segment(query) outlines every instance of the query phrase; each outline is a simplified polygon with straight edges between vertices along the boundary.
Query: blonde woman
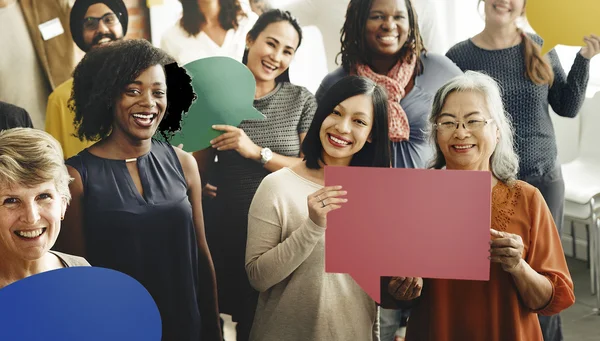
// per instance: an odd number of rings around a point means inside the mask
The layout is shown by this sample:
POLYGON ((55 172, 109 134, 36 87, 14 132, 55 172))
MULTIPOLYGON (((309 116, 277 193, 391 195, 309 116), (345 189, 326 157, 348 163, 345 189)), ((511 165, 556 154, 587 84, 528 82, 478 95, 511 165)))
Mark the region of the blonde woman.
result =
POLYGON ((50 250, 56 241, 61 228, 61 221, 71 197, 68 186, 70 180, 64 161, 61 147, 55 139, 43 131, 29 128, 14 128, 0 132, 0 289, 21 279, 43 272, 61 268, 77 266, 89 266, 88 262, 82 258, 61 253, 50 250))

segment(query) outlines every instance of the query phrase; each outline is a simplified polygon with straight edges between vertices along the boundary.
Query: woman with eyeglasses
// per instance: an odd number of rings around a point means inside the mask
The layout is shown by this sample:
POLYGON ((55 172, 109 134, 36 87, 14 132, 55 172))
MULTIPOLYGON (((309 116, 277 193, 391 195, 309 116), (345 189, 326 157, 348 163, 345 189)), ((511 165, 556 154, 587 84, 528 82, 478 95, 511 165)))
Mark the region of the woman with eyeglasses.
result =
MULTIPOLYGON (((483 281, 406 278, 393 277, 388 286, 389 293, 399 301, 414 300, 406 336, 407 341, 434 340, 439 341, 467 340, 514 341, 542 340, 542 332, 537 316, 556 314, 572 305, 575 300, 572 281, 563 251, 561 241, 550 211, 538 189, 525 182, 517 180, 518 158, 513 145, 513 131, 503 105, 499 87, 493 79, 480 73, 467 71, 465 75, 454 78, 436 92, 430 119, 433 128, 430 135, 437 151, 431 168, 440 169, 490 172, 492 180, 491 226, 481 226, 490 230, 490 280, 483 281)), ((461 194, 457 193, 451 200, 460 200, 461 194)))
MULTIPOLYGON (((463 70, 481 71, 497 79, 503 90, 503 101, 515 127, 515 143, 520 161, 518 178, 531 184, 539 189, 552 212, 559 234, 562 232, 565 186, 557 156, 557 144, 549 107, 557 114, 564 117, 576 117, 584 101, 589 77, 590 59, 600 52, 600 37, 593 35, 581 37, 585 45, 576 55, 568 77, 564 72, 556 51, 552 50, 545 55, 541 55, 542 38, 537 35, 525 33, 518 25, 519 20, 525 17, 527 0, 478 0, 478 5, 484 5, 485 25, 483 31, 471 38, 457 44, 445 54, 463 70)), ((545 341, 563 341, 560 316, 540 317, 545 341)))
POLYGON ((243 56, 246 40, 246 35, 259 17, 247 6, 243 7, 239 0, 180 0, 183 11, 182 17, 174 26, 167 30, 161 39, 161 47, 176 59, 181 65, 203 58, 214 56, 225 56, 241 61, 243 56))

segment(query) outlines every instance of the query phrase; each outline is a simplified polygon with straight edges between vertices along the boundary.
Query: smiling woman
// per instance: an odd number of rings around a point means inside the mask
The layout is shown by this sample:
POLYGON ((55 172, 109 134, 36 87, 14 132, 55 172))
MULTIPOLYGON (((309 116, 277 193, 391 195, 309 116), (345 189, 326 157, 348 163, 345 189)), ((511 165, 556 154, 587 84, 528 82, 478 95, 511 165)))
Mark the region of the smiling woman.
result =
POLYGON ((67 267, 90 265, 82 258, 68 255, 50 250, 53 246, 59 234, 64 213, 71 198, 68 187, 70 178, 64 165, 61 147, 50 135, 42 131, 28 128, 14 128, 0 132, 0 289, 20 279, 46 271, 67 267))
MULTIPOLYGON (((389 135, 391 142, 392 168, 425 168, 433 155, 433 150, 426 135, 428 114, 435 91, 447 81, 461 73, 460 69, 444 56, 428 53, 421 36, 416 11, 411 0, 349 0, 345 21, 341 31, 341 67, 332 72, 324 78, 316 94, 317 100, 321 99, 326 91, 339 80, 348 75, 361 75, 369 78, 387 90, 390 121, 389 126, 389 135)), ((403 312, 381 309, 381 341, 393 341, 403 312)))
POLYGON ((356 283, 348 274, 325 273, 325 233, 328 213, 342 207, 346 201, 344 197, 347 193, 339 186, 324 187, 324 166, 390 167, 389 153, 387 97, 384 89, 365 77, 349 76, 336 83, 324 96, 302 145, 306 161, 282 169, 265 177, 254 196, 248 215, 248 236, 245 267, 251 283, 260 293, 250 340, 262 341, 349 340, 378 341, 377 305, 356 283))
POLYGON ((178 67, 172 58, 159 49, 152 49, 150 44, 141 40, 118 41, 105 48, 94 50, 87 54, 74 72, 73 96, 70 101, 70 107, 75 113, 75 122, 78 138, 90 141, 111 141, 122 135, 135 135, 148 141, 157 131, 167 139, 180 128, 180 122, 183 114, 189 107, 195 97, 188 76, 183 68, 178 67), (116 58, 116 51, 122 52, 121 59, 108 63, 109 58, 116 58), (166 91, 167 87, 172 89, 167 102, 166 91), (139 54, 148 53, 144 56, 139 54))
MULTIPOLYGON (((544 40, 538 35, 526 33, 518 26, 518 21, 525 17, 527 0, 477 0, 477 5, 482 6, 485 14, 485 27, 480 33, 453 46, 446 55, 463 70, 482 71, 496 79, 504 90, 503 99, 506 109, 511 116, 515 127, 515 143, 520 160, 518 178, 532 184, 540 190, 549 206, 560 234, 562 230, 565 188, 561 167, 557 160, 557 144, 549 107, 560 116, 576 117, 584 101, 589 76, 590 60, 600 53, 600 37, 593 34, 581 38, 585 45, 576 55, 568 75, 564 71, 554 48, 542 56, 541 49, 544 40)), ((560 315, 554 316, 539 316, 545 341, 557 341, 563 339, 560 315)))
POLYGON ((539 190, 524 181, 517 180, 518 158, 514 149, 512 127, 503 105, 499 87, 491 77, 468 70, 465 75, 454 78, 437 91, 429 120, 432 125, 431 138, 437 148, 433 168, 457 171, 485 171, 491 174, 491 224, 480 228, 490 229, 490 281, 473 281, 434 279, 420 279, 422 288, 415 296, 406 298, 401 291, 395 291, 405 279, 394 278, 387 289, 399 300, 410 300, 420 296, 413 306, 407 329, 407 340, 510 340, 521 341, 542 339, 542 330, 538 321, 538 315, 553 315, 569 307, 575 300, 572 282, 564 255, 560 238, 549 210, 539 190))
POLYGON ((249 284, 244 268, 248 211, 253 196, 263 178, 270 173, 302 161, 300 147, 316 109, 316 102, 313 96, 306 88, 289 83, 288 68, 302 40, 302 29, 291 13, 278 10, 271 10, 261 15, 246 37, 248 48, 244 55, 244 62, 255 78, 256 86, 254 107, 265 116, 264 120, 244 120, 238 127, 219 125, 212 128, 225 132, 212 141, 212 148, 194 153, 203 176, 212 165, 215 176, 206 187, 211 189, 211 218, 214 222, 208 233, 208 241, 214 253, 215 265, 219 286, 219 296, 221 312, 230 314, 237 323, 237 341, 247 340, 252 324, 258 294, 249 284), (218 164, 211 164, 215 153, 218 157, 218 164))
POLYGON ((163 340, 221 340, 217 306, 215 275, 209 250, 206 244, 201 199, 201 183, 196 164, 192 156, 168 144, 151 138, 158 132, 168 139, 180 127, 182 115, 190 106, 195 96, 191 84, 191 77, 163 51, 142 40, 124 40, 89 52, 74 71, 73 101, 79 138, 100 141, 66 161, 69 172, 74 179, 70 186, 73 201, 65 216, 65 233, 59 241, 61 248, 86 257, 95 265, 120 271, 131 276, 145 286, 156 302, 162 318, 163 340))

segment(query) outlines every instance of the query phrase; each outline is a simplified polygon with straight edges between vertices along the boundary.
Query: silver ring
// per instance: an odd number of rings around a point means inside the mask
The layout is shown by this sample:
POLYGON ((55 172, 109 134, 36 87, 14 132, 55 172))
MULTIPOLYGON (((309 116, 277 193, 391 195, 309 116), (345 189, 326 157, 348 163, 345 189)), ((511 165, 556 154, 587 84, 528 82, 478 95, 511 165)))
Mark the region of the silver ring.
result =
POLYGON ((319 201, 323 201, 320 199, 320 195, 317 195, 318 202, 319 201))
POLYGON ((327 205, 323 203, 325 202, 324 201, 325 200, 321 201, 322 205, 322 209, 323 208, 327 205))

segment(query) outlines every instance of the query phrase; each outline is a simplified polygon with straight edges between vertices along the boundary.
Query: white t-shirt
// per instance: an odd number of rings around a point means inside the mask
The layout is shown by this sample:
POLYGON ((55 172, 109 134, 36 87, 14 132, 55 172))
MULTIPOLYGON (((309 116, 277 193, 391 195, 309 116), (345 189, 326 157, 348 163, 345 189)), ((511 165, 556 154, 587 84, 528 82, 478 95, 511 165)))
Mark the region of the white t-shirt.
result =
POLYGON ((247 17, 240 18, 237 30, 229 29, 226 34, 223 44, 220 46, 202 31, 195 36, 190 36, 180 25, 179 21, 172 27, 166 31, 161 40, 161 48, 177 60, 178 63, 183 65, 196 60, 208 57, 219 56, 224 56, 233 58, 241 62, 243 57, 246 41, 246 36, 248 32, 253 26, 258 18, 256 14, 252 12, 246 12, 247 17))

